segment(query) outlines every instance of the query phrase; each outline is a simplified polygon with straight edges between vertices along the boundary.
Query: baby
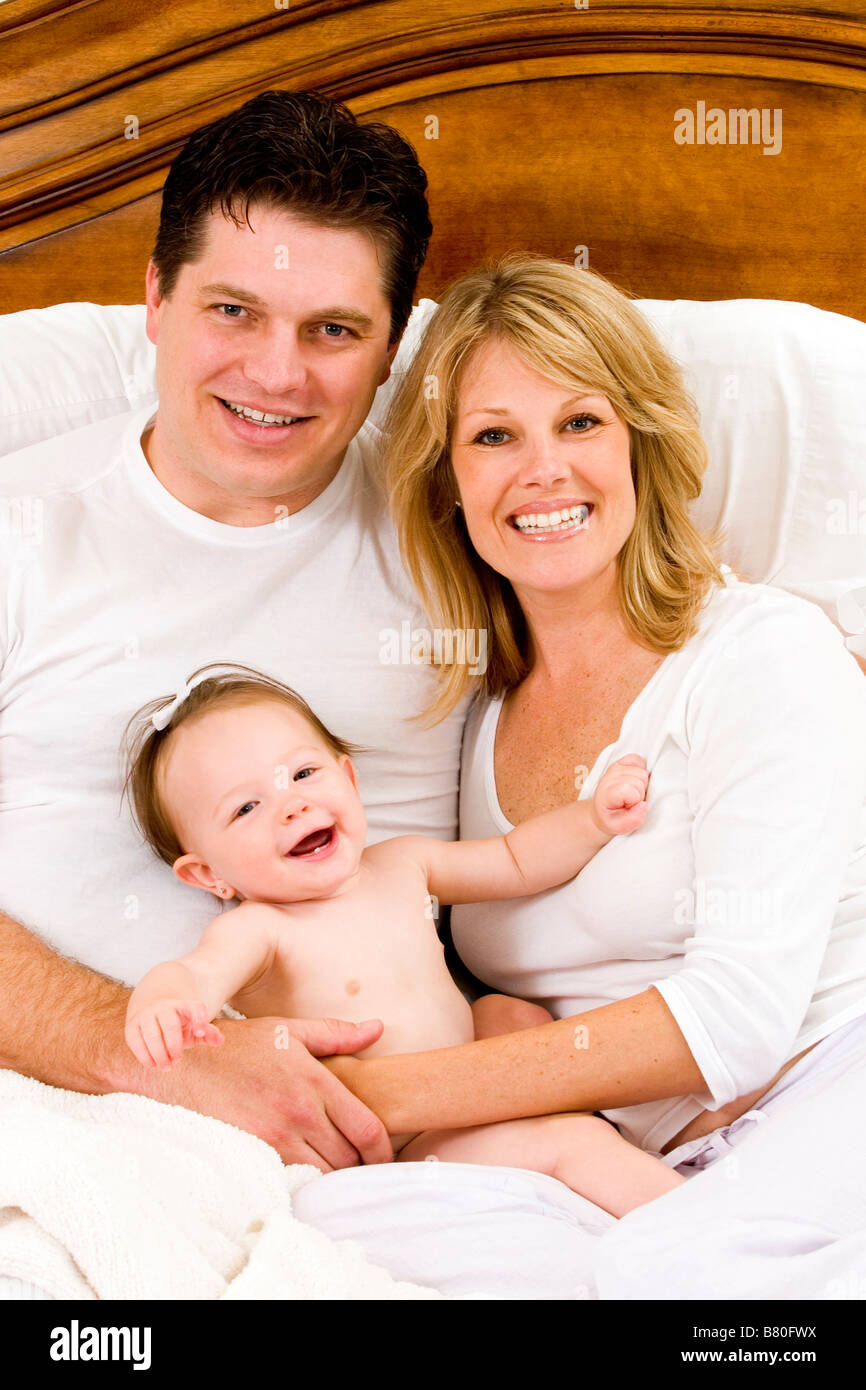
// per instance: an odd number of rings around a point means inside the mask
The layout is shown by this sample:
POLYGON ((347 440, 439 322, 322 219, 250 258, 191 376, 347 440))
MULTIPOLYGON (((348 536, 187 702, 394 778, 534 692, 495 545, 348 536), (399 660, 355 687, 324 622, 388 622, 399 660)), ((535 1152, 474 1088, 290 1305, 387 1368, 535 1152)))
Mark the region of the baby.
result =
MULTIPOLYGON (((546 1022, 551 1016, 536 1005, 489 995, 471 1007, 451 978, 434 922, 433 899, 452 904, 536 894, 573 878, 613 835, 637 829, 645 818, 648 776, 643 759, 632 755, 611 765, 591 798, 529 819, 503 837, 453 843, 411 834, 365 847, 367 826, 350 754, 363 751, 329 733, 299 694, 247 667, 207 667, 175 699, 154 701, 133 718, 127 783, 139 828, 180 880, 237 906, 213 918, 193 952, 150 970, 131 994, 126 1017, 125 1040, 143 1066, 168 1068, 196 1043, 218 1045, 224 1040, 212 1021, 227 1002, 246 1016, 382 1018, 384 1033, 361 1057, 444 1048, 546 1022)), ((397 1158, 407 1162, 429 1157, 528 1168, 555 1177, 617 1217, 685 1181, 664 1163, 627 1142, 600 1116, 576 1113, 529 1118, 415 1136, 391 1136, 397 1158)))

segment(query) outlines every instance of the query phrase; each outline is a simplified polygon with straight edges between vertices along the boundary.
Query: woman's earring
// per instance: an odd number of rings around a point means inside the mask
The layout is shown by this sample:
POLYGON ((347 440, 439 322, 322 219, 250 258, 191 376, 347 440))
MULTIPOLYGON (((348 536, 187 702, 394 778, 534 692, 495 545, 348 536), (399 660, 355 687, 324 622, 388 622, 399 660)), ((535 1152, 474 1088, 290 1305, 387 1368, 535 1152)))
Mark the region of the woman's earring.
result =
POLYGON ((457 509, 462 509, 462 505, 460 501, 458 499, 455 504, 457 509))

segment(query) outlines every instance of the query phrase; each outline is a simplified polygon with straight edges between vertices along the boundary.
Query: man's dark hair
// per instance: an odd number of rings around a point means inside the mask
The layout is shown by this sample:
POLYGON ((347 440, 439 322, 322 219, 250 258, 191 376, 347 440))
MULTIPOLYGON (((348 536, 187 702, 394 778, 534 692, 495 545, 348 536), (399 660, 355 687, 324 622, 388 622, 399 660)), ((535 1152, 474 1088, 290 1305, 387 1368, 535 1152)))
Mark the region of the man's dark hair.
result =
POLYGON ((250 206, 256 203, 290 212, 305 220, 329 227, 367 229, 384 250, 383 289, 392 309, 390 342, 402 336, 411 312, 416 284, 432 231, 426 196, 427 179, 412 146, 394 129, 382 123, 361 124, 347 107, 312 91, 271 90, 258 95, 233 112, 194 132, 173 162, 164 186, 159 228, 152 256, 162 297, 172 294, 181 267, 202 255, 207 215, 218 209, 238 226, 249 221, 250 206))

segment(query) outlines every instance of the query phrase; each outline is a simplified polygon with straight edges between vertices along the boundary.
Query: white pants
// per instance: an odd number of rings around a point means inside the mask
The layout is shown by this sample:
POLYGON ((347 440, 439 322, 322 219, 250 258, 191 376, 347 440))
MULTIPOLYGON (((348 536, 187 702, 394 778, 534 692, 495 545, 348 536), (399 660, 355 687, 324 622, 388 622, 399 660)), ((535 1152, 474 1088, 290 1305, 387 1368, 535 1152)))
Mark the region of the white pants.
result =
POLYGON ((866 1015, 836 1031, 802 1059, 753 1108, 729 1126, 673 1150, 664 1160, 693 1181, 622 1218, 599 1242, 594 1265, 598 1297, 605 1299, 866 1299, 866 1015))
POLYGON ((753 1108, 729 1126, 673 1150, 664 1160, 691 1180, 618 1221, 552 1179, 524 1171, 460 1164, 400 1164, 344 1170, 307 1185, 295 1199, 296 1214, 338 1239, 352 1238, 396 1277, 431 1286, 451 1297, 505 1299, 822 1299, 866 1297, 866 1015, 836 1031, 805 1056, 753 1108))

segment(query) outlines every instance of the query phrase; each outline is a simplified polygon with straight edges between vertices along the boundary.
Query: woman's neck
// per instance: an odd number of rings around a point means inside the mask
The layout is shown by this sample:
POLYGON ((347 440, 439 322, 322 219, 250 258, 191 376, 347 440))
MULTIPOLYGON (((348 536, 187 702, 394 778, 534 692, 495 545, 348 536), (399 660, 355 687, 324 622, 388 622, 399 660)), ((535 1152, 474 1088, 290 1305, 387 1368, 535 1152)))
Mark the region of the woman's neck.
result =
POLYGON ((517 595, 526 618, 528 633, 528 663, 534 679, 557 686, 578 678, 590 676, 606 667, 613 653, 621 653, 624 647, 637 645, 628 633, 623 620, 614 576, 613 584, 588 586, 577 591, 551 593, 519 591, 517 595))

